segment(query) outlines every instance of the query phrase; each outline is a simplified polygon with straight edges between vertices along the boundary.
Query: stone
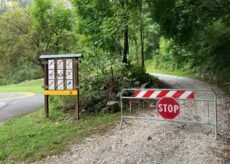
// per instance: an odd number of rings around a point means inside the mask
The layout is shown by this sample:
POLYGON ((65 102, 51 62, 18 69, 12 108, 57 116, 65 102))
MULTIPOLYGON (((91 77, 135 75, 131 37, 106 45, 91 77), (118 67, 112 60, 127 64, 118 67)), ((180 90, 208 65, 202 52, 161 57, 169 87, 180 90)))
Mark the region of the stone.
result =
POLYGON ((134 84, 134 86, 139 86, 140 84, 140 82, 139 81, 135 81, 134 84))
POLYGON ((113 113, 120 111, 120 109, 119 102, 117 101, 111 101, 107 102, 107 107, 108 107, 110 112, 113 113))
POLYGON ((147 84, 148 86, 148 81, 147 83, 142 84, 140 88, 146 88, 147 84))
POLYGON ((102 108, 101 112, 104 113, 109 113, 109 107, 106 107, 102 108))

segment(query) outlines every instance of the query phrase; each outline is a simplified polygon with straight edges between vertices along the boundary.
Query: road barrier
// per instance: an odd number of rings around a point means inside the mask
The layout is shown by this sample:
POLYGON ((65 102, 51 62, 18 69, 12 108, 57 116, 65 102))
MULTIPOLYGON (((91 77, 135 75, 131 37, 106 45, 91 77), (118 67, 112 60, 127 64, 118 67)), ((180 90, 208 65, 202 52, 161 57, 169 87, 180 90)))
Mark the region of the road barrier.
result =
POLYGON ((132 89, 123 89, 120 94, 121 116, 121 120, 120 127, 122 130, 122 124, 127 119, 137 119, 150 120, 171 122, 191 124, 198 124, 207 125, 214 128, 215 138, 217 140, 217 100, 215 92, 213 90, 193 89, 138 89, 134 88, 132 89))

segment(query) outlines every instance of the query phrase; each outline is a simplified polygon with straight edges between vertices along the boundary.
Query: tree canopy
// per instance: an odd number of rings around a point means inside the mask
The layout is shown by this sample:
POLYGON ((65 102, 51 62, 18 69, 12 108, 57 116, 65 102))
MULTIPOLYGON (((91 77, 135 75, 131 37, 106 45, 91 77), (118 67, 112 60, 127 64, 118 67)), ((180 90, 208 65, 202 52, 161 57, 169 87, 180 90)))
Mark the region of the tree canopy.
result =
MULTIPOLYGON (((10 7, 6 7, 2 5, 2 9, 0 31, 1 34, 0 39, 1 44, 0 55, 5 59, 1 61, 1 65, 11 62, 15 69, 24 61, 39 65, 38 56, 42 54, 63 53, 83 53, 85 58, 86 66, 84 67, 93 71, 94 66, 98 73, 107 71, 111 73, 111 68, 118 68, 117 65, 129 67, 131 65, 139 66, 144 72, 146 60, 151 61, 153 66, 157 69, 166 69, 199 72, 202 70, 202 75, 210 73, 214 74, 219 73, 225 80, 230 69, 229 47, 229 16, 230 6, 229 1, 223 0, 214 1, 210 0, 112 0, 72 0, 71 8, 65 1, 39 0, 32 1, 18 1, 18 6, 10 7), (93 66, 89 64, 94 62, 93 66)), ((9 69, 5 67, 1 67, 5 75, 9 69)))

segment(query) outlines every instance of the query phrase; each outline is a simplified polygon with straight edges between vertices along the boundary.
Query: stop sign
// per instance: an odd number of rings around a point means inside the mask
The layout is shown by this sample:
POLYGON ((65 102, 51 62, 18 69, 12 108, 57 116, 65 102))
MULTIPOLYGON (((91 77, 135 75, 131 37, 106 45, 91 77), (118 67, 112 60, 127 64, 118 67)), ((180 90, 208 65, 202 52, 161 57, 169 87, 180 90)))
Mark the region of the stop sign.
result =
POLYGON ((180 111, 179 103, 174 99, 169 97, 165 97, 161 99, 157 102, 157 110, 162 117, 166 119, 174 119, 175 117, 179 115, 180 111))

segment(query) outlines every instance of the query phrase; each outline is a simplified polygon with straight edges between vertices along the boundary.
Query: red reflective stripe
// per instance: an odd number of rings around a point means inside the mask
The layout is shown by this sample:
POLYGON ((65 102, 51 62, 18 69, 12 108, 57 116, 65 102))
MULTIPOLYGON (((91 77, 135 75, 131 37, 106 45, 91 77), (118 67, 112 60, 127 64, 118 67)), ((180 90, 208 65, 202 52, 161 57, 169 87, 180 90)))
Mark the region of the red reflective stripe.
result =
POLYGON ((194 91, 186 98, 190 99, 194 99, 195 98, 195 94, 194 91))
POLYGON ((140 90, 136 90, 134 91, 135 95, 136 96, 142 91, 140 90))
MULTIPOLYGON (((147 98, 151 97, 152 94, 154 94, 155 90, 144 90, 138 89, 140 90, 136 90, 134 91, 135 97, 139 95, 139 98, 141 93, 142 97, 141 95, 142 98, 147 98)), ((187 91, 183 90, 178 90, 171 96, 170 97, 174 98, 178 98, 178 99, 182 98, 181 95, 182 97, 184 93, 185 95, 187 91)), ((157 94, 155 98, 162 98, 166 96, 167 96, 167 94, 171 91, 169 90, 164 90, 160 91, 158 95, 157 94)), ((183 97, 183 99, 194 99, 195 97, 195 93, 196 92, 192 91, 193 92, 186 97, 183 97)))
POLYGON ((180 90, 176 91, 176 93, 171 97, 175 98, 178 98, 186 91, 182 90, 180 90))
POLYGON ((165 96, 169 91, 170 90, 163 90, 155 97, 157 98, 161 98, 165 96))
POLYGON ((154 90, 149 90, 142 96, 145 98, 147 98, 151 96, 154 92, 154 90))

